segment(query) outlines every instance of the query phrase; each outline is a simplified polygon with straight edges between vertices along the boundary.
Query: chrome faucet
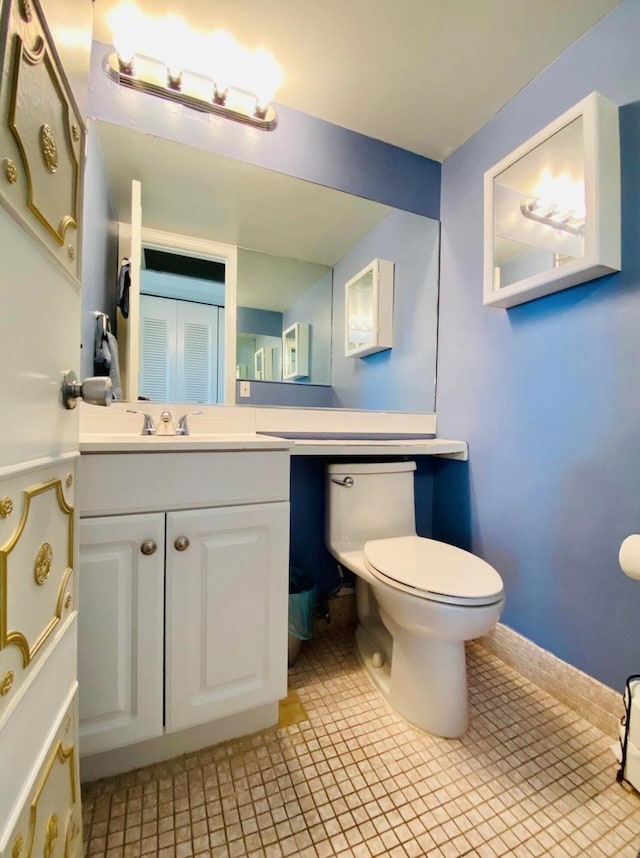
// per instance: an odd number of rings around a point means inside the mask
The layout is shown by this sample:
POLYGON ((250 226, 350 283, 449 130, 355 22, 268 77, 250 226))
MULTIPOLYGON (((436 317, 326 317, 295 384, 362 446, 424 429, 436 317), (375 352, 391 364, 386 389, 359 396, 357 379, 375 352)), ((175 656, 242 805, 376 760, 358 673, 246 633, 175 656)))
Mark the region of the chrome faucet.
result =
POLYGON ((174 436, 188 436, 190 433, 187 421, 187 418, 192 415, 203 415, 202 411, 189 412, 181 416, 176 427, 172 416, 169 411, 165 411, 161 412, 158 425, 154 426, 153 420, 150 414, 140 410, 131 409, 127 409, 127 413, 131 413, 142 414, 144 418, 141 435, 174 436))
POLYGON ((155 436, 174 436, 177 434, 175 425, 171 413, 168 411, 161 411, 160 418, 155 431, 155 436))
POLYGON ((187 413, 180 417, 176 431, 176 435, 188 436, 190 433, 187 421, 187 418, 192 415, 201 415, 204 413, 201 411, 196 411, 187 413))
POLYGON ((140 410, 131 409, 127 409, 127 413, 131 413, 142 414, 144 418, 141 433, 141 435, 154 435, 157 429, 154 427, 153 420, 150 414, 140 410))

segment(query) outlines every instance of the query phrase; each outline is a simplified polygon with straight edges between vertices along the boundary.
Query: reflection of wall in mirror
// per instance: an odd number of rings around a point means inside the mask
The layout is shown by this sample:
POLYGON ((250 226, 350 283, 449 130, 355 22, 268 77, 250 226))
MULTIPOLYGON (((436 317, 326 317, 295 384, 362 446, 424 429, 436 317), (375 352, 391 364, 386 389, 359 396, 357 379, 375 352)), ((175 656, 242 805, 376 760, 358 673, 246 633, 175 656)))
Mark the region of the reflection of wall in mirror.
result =
POLYGON ((434 409, 434 394, 437 335, 437 308, 439 261, 439 222, 403 211, 392 211, 351 249, 334 269, 333 310, 332 383, 338 404, 342 407, 378 410, 428 412, 434 409), (355 361, 344 356, 344 285, 376 257, 394 262, 393 348, 355 361))
POLYGON ((283 314, 283 330, 300 320, 306 322, 309 327, 309 354, 308 358, 309 370, 308 382, 314 384, 331 384, 331 352, 332 292, 333 272, 329 271, 283 314))
POLYGON ((246 374, 242 378, 261 380, 267 380, 263 378, 258 379, 256 372, 256 353, 263 348, 272 349, 272 378, 268 380, 281 381, 281 348, 282 314, 278 312, 245 307, 237 307, 237 326, 236 365, 246 367, 246 374))

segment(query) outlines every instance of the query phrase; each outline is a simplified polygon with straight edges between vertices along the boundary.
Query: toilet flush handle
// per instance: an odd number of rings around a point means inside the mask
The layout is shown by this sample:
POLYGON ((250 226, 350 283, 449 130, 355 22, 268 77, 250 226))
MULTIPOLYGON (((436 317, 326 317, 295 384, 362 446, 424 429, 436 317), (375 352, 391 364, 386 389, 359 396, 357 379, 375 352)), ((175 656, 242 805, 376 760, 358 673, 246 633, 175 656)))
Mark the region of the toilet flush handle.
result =
POLYGON ((352 487, 354 483, 352 476, 347 476, 343 479, 339 479, 332 477, 330 482, 346 487, 352 487))

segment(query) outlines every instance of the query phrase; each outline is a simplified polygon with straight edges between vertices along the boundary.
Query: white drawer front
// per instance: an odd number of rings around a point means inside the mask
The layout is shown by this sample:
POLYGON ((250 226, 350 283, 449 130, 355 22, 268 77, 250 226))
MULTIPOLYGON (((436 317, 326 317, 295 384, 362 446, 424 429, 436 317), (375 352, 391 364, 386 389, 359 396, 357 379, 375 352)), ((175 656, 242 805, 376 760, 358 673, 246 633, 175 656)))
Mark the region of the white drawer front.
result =
POLYGON ((131 512, 149 512, 289 500, 289 451, 241 451, 237 452, 148 453, 138 454, 86 454, 82 456, 80 470, 79 509, 83 517, 131 512))

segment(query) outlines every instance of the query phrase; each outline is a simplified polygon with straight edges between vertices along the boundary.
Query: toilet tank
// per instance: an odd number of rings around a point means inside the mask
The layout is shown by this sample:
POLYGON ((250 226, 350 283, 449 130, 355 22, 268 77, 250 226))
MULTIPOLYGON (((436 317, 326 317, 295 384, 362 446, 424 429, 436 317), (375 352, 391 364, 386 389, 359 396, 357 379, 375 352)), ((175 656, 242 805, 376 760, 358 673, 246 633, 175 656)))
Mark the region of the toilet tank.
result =
POLYGON ((326 488, 325 543, 330 550, 360 550, 368 540, 415 534, 414 481, 415 462, 381 462, 333 464, 327 467, 326 488))

